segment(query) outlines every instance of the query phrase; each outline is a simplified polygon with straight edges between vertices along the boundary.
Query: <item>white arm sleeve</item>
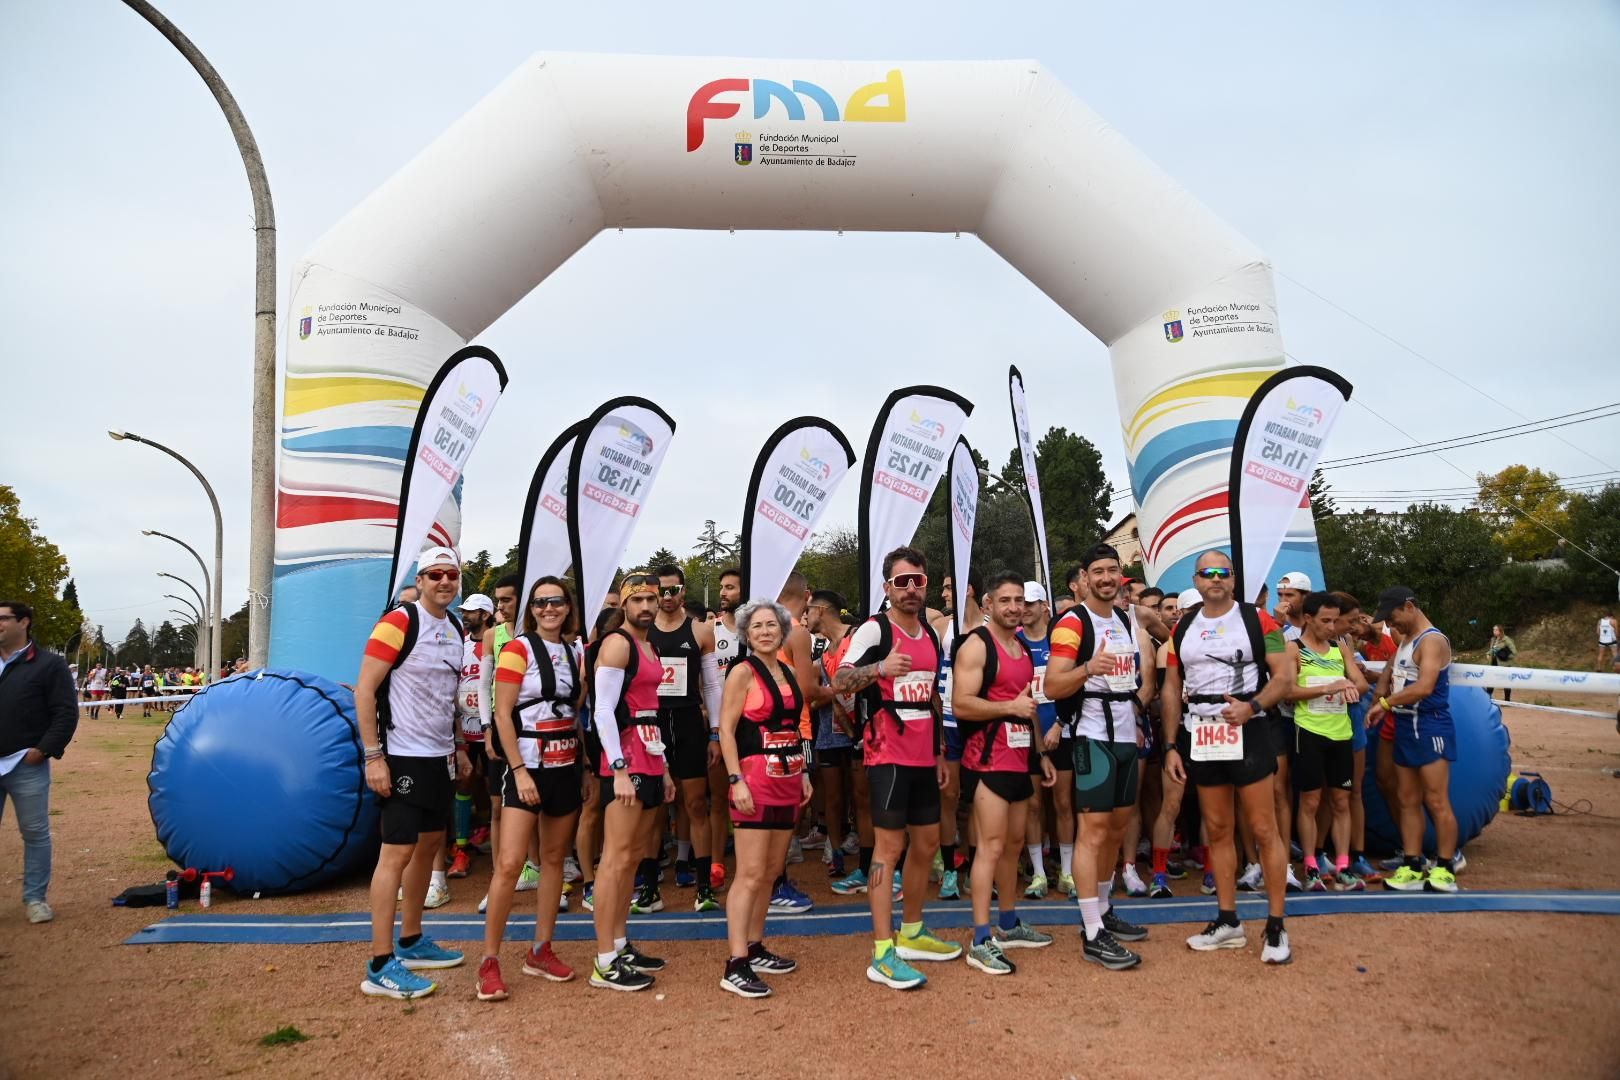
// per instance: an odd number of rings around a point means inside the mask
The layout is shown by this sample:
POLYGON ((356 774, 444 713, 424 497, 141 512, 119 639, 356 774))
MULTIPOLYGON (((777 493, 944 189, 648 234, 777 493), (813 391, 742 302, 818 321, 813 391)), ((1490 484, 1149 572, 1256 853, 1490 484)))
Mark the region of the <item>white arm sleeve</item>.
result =
POLYGON ((603 760, 610 764, 623 756, 616 710, 623 689, 626 672, 623 668, 598 665, 594 674, 594 726, 603 750, 603 760))
POLYGON ((499 658, 485 655, 480 657, 479 680, 480 684, 479 703, 480 728, 487 732, 493 728, 493 709, 494 675, 499 658))
POLYGON ((701 696, 708 715, 708 722, 711 732, 717 732, 719 728, 723 693, 724 679, 720 671, 718 657, 712 652, 703 655, 701 661, 701 696))

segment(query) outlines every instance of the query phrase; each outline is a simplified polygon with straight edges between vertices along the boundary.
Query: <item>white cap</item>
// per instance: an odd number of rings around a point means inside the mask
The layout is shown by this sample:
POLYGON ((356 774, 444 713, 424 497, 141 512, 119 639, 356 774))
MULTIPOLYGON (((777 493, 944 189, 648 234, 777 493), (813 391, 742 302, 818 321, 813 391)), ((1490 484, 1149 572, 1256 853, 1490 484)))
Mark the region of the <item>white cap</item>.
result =
POLYGON ((1024 586, 1024 599, 1026 603, 1047 602, 1049 598, 1044 587, 1038 581, 1025 581, 1024 586))
POLYGON ((1290 572, 1282 576, 1277 583, 1277 589, 1290 589, 1305 592, 1313 592, 1313 585, 1308 575, 1300 572, 1290 572))
POLYGON ((1182 591, 1178 596, 1178 607, 1183 610, 1202 602, 1202 595, 1194 588, 1189 588, 1182 591))
POLYGON ((484 594, 472 594, 465 599, 459 608, 463 611, 476 611, 493 614, 495 610, 492 600, 484 594))
POLYGON ((452 548, 440 546, 434 546, 426 549, 419 554, 417 561, 417 569, 418 573, 430 568, 440 566, 450 566, 455 568, 459 571, 461 564, 460 558, 452 548))

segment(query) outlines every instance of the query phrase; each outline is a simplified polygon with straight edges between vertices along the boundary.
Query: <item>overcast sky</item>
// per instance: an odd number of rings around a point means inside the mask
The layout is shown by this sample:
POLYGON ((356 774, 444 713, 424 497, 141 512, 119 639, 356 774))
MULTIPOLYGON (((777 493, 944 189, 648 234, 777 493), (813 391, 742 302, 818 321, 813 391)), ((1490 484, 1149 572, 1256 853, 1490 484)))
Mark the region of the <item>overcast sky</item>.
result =
MULTIPOLYGON (((1611 3, 1249 4, 908 3, 870 4, 217 3, 165 0, 162 8, 212 58, 249 116, 267 165, 278 215, 283 346, 287 279, 310 243, 538 50, 860 59, 1036 59, 1192 193, 1255 242, 1278 267, 1281 332, 1291 355, 1343 371, 1357 390, 1327 457, 1407 444, 1377 413, 1424 441, 1620 401, 1612 293, 1620 277, 1620 8, 1611 3), (1311 295, 1302 284, 1453 372, 1444 374, 1311 295)), ((133 620, 166 618, 164 570, 196 577, 186 554, 139 531, 153 527, 211 547, 211 515, 192 478, 154 450, 106 439, 108 427, 150 434, 192 457, 216 485, 226 513, 226 610, 245 598, 253 250, 251 198, 227 126, 196 75, 150 27, 114 0, 0 7, 0 315, 5 327, 6 434, 0 441, 0 477, 70 560, 86 610, 117 641, 133 620)), ((513 381, 467 475, 463 548, 501 553, 514 541, 528 474, 554 433, 610 395, 645 388, 681 425, 632 558, 661 544, 687 552, 707 516, 736 529, 748 471, 766 435, 790 415, 822 413, 863 447, 877 405, 894 386, 926 379, 980 402, 968 437, 998 466, 1012 445, 1004 378, 1009 360, 1024 370, 1036 429, 1061 423, 1097 442, 1117 487, 1128 483, 1104 347, 973 237, 614 232, 600 237, 478 339, 504 357, 513 381), (746 267, 763 259, 789 268, 835 315, 810 316, 746 267), (770 338, 769 370, 757 370, 749 336, 768 324, 791 328, 770 338)), ((1469 473, 1523 461, 1597 480, 1620 469, 1620 418, 1454 452, 1469 473)), ((1440 460, 1417 458, 1331 473, 1338 488, 1362 495, 1466 483, 1440 460)), ((853 523, 856 483, 850 479, 828 520, 853 523)))

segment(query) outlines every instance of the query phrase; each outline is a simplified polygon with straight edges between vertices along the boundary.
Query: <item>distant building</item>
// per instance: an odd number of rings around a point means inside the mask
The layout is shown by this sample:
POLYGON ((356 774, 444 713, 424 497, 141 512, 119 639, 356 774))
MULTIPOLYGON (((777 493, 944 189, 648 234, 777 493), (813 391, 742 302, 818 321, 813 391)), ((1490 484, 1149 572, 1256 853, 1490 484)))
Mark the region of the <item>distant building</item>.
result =
POLYGON ((1122 565, 1128 565, 1143 562, 1143 549, 1137 526, 1137 515, 1133 510, 1105 532, 1104 541, 1119 552, 1122 565))

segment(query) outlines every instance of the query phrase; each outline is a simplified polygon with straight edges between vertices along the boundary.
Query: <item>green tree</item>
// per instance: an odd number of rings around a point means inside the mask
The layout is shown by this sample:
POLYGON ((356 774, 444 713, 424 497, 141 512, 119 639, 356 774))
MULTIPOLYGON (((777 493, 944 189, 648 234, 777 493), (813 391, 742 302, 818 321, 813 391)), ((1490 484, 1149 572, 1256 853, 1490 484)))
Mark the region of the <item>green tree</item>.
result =
POLYGON ((83 618, 76 602, 76 588, 73 604, 61 599, 69 572, 67 560, 60 550, 37 530, 36 521, 23 516, 19 499, 13 488, 0 484, 0 597, 30 604, 35 612, 31 633, 37 642, 50 648, 61 648, 79 629, 83 618))
POLYGON ((658 567, 671 564, 680 565, 682 560, 666 547, 661 547, 649 555, 644 567, 650 572, 655 572, 658 567))
POLYGON ((1571 495, 1562 486, 1557 475, 1520 464, 1510 466, 1491 476, 1478 474, 1479 491, 1477 502, 1482 511, 1495 516, 1495 535, 1508 555, 1517 560, 1526 561, 1543 557, 1557 550, 1557 538, 1551 530, 1566 534, 1569 524, 1568 506, 1571 495))
MULTIPOLYGON (((1110 519, 1113 489, 1104 472, 1101 454, 1089 440, 1062 427, 1053 427, 1036 443, 1035 456, 1041 484, 1048 548, 1055 576, 1063 572, 1057 568, 1076 559, 1103 536, 1110 519)), ((1015 445, 1001 474, 1008 487, 1021 498, 1025 490, 1021 455, 1015 445)))
POLYGON ((489 550, 480 550, 473 558, 463 563, 462 570, 463 576, 462 595, 470 595, 474 593, 491 594, 493 590, 491 556, 489 550))
POLYGON ((859 566, 859 536, 853 528, 840 526, 820 529, 814 536, 795 567, 806 576, 812 589, 831 589, 843 595, 852 613, 859 604, 861 570, 859 566))
POLYGON ((1593 601, 1609 604, 1615 603, 1617 595, 1617 575, 1608 566, 1620 571, 1620 484, 1609 484, 1596 493, 1582 493, 1572 496, 1568 508, 1568 536, 1573 546, 1565 551, 1580 594, 1593 601))
POLYGON ((125 667, 146 665, 152 662, 152 641, 148 631, 141 620, 137 618, 118 650, 118 662, 125 667))
POLYGON ((1337 513, 1338 508, 1332 496, 1331 489, 1321 469, 1316 469, 1308 489, 1313 515, 1318 522, 1337 513))
POLYGON ((222 665, 231 666, 235 660, 247 656, 248 625, 249 619, 248 604, 244 603, 236 612, 227 618, 222 628, 221 656, 220 661, 222 665))
POLYGON ((172 622, 165 620, 152 635, 151 645, 152 653, 152 663, 159 667, 182 667, 190 665, 192 661, 192 651, 190 643, 182 633, 172 622))

